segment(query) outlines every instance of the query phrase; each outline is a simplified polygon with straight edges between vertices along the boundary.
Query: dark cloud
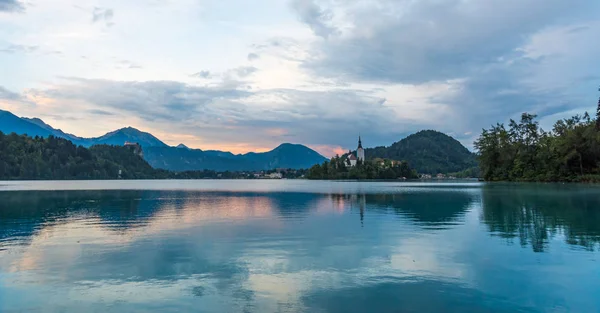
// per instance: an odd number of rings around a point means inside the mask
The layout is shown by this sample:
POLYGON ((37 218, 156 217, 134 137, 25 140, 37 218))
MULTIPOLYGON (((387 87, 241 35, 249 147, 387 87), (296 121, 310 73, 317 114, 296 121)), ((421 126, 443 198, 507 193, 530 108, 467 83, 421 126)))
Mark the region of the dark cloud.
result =
POLYGON ((246 94, 246 92, 233 89, 228 89, 216 87, 197 87, 178 82, 168 81, 127 82, 123 81, 97 80, 92 80, 77 78, 63 78, 65 83, 49 90, 36 90, 35 92, 41 95, 54 98, 83 100, 95 105, 99 108, 108 108, 130 114, 149 121, 161 120, 174 122, 178 120, 184 120, 196 115, 201 115, 203 119, 214 119, 220 117, 218 107, 213 108, 208 105, 216 99, 227 99, 238 98, 246 94))
POLYGON ((23 4, 19 1, 15 0, 0 0, 0 12, 23 12, 24 8, 23 4))
MULTIPOLYGON (((354 80, 397 83, 419 83, 464 77, 479 67, 493 62, 527 42, 529 36, 549 26, 575 20, 585 14, 585 10, 566 1, 561 0, 503 1, 496 3, 481 1, 408 1, 374 0, 372 7, 351 13, 349 22, 357 28, 350 33, 318 44, 313 54, 319 56, 306 61, 305 66, 320 75, 331 76, 342 76, 354 80)), ((600 7, 597 3, 588 2, 586 6, 591 9, 600 7)), ((356 1, 348 1, 348 8, 356 1)))
POLYGON ((94 115, 111 116, 116 115, 115 113, 109 112, 104 110, 96 109, 90 109, 92 110, 87 110, 87 112, 94 115))
POLYGON ((22 98, 23 97, 19 94, 11 91, 1 86, 0 87, 0 99, 9 100, 21 100, 22 98))
POLYGON ((254 53, 249 53, 247 57, 248 61, 253 61, 258 59, 261 57, 258 54, 254 53))
POLYGON ((316 4, 315 0, 292 0, 291 3, 292 8, 297 12, 301 21, 309 26, 317 36, 327 38, 331 35, 337 33, 337 30, 333 27, 329 25, 332 17, 331 11, 323 9, 316 4))
POLYGON ((496 64, 487 66, 460 83, 460 91, 451 96, 446 96, 439 99, 432 99, 432 101, 446 103, 453 108, 454 115, 452 121, 454 125, 453 129, 460 131, 479 131, 478 127, 486 127, 497 122, 506 122, 508 118, 514 118, 524 112, 531 112, 541 116, 549 115, 566 110, 574 104, 568 102, 569 97, 555 90, 535 89, 530 85, 524 83, 521 79, 533 61, 529 60, 521 60, 511 65, 503 64, 496 64))
MULTIPOLYGON (((322 12, 321 7, 303 11, 296 9, 301 18, 320 36, 327 39, 314 42, 305 54, 310 56, 302 61, 302 67, 314 76, 330 79, 334 82, 365 83, 378 84, 384 88, 400 85, 423 86, 433 83, 447 85, 449 89, 425 100, 448 112, 448 118, 434 120, 436 129, 452 133, 468 145, 481 128, 516 117, 526 111, 546 116, 575 109, 584 110, 593 100, 593 78, 595 74, 590 64, 597 64, 596 57, 600 50, 592 43, 600 30, 597 13, 600 8, 600 2, 588 2, 580 6, 574 6, 569 2, 560 0, 504 1, 498 2, 443 0, 432 1, 386 0, 373 0, 367 4, 358 0, 341 1, 325 1, 332 10, 325 21, 329 22, 334 14, 344 27, 338 27, 339 32, 330 32, 324 37, 314 30, 321 25, 320 20, 309 22, 305 16, 319 16, 305 12, 322 12)), ((256 47, 273 51, 276 47, 256 47)), ((317 3, 308 1, 313 7, 317 3)))

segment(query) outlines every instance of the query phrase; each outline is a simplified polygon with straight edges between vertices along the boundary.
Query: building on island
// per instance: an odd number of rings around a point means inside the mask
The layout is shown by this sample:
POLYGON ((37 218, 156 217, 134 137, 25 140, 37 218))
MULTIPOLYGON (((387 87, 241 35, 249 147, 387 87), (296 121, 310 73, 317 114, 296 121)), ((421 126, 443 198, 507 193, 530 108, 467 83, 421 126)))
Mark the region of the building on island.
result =
POLYGON ((141 146, 139 143, 135 143, 127 141, 126 141, 124 145, 124 146, 128 148, 135 154, 143 158, 143 151, 141 146))
POLYGON ((350 151, 348 156, 347 159, 346 165, 350 167, 352 167, 356 166, 357 162, 357 159, 355 155, 350 151))
POLYGON ((350 151, 349 150, 348 156, 346 159, 346 166, 351 167, 355 167, 359 161, 364 164, 365 158, 365 152, 363 147, 362 146, 361 138, 359 135, 358 146, 356 151, 356 155, 350 151))
POLYGON ((280 172, 273 172, 275 173, 271 173, 266 176, 270 179, 282 179, 283 177, 282 173, 280 172))
POLYGON ((361 137, 359 136, 357 152, 357 156, 356 156, 359 161, 364 162, 365 160, 365 152, 362 146, 361 137))

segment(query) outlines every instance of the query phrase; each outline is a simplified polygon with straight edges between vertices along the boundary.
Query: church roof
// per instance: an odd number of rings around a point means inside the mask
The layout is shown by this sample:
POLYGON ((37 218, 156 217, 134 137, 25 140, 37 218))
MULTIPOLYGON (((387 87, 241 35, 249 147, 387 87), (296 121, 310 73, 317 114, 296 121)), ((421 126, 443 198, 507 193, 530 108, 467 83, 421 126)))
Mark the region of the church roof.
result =
POLYGON ((358 149, 362 149, 363 148, 362 145, 361 138, 359 135, 358 148, 358 149))
POLYGON ((357 160, 356 156, 354 154, 350 154, 350 156, 348 158, 351 160, 357 160))

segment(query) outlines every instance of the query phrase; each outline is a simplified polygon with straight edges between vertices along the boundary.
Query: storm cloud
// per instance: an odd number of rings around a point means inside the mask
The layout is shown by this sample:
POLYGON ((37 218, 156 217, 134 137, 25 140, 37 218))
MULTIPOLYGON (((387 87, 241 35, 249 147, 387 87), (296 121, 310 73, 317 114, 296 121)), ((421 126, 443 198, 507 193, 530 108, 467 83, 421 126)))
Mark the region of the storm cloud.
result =
MULTIPOLYGON (((455 133, 471 132, 498 121, 503 121, 525 111, 532 111, 543 116, 579 108, 588 108, 595 95, 593 86, 598 83, 584 77, 594 77, 594 69, 588 66, 594 63, 599 49, 590 44, 600 33, 597 14, 600 10, 600 2, 586 2, 580 6, 561 0, 504 1, 498 2, 445 0, 439 1, 396 1, 388 0, 354 1, 343 2, 325 1, 320 2, 332 16, 336 16, 343 32, 314 43, 302 65, 311 75, 331 78, 335 80, 356 83, 378 84, 382 86, 403 85, 418 86, 435 82, 447 84, 449 92, 434 96, 429 101, 450 107, 454 126, 440 124, 440 128, 447 130, 454 128, 455 133), (552 41, 567 45, 559 50, 552 41)), ((323 37, 317 29, 322 23, 318 20, 303 19, 317 35, 323 37)), ((321 12, 323 8, 314 8, 310 11, 321 12)))
MULTIPOLYGON (((315 57, 306 61, 306 67, 324 75, 342 75, 351 79, 392 83, 421 83, 433 80, 444 80, 464 77, 480 67, 496 61, 526 44, 531 35, 547 27, 575 21, 589 14, 585 8, 574 6, 569 2, 561 0, 504 1, 498 2, 445 0, 441 1, 412 1, 372 0, 368 7, 355 7, 356 1, 344 2, 338 10, 345 10, 348 17, 344 22, 352 27, 343 35, 317 44, 313 53, 315 57)), ((599 5, 594 2, 587 2, 588 10, 599 9, 599 5)), ((320 25, 319 20, 309 20, 310 25, 320 25)))

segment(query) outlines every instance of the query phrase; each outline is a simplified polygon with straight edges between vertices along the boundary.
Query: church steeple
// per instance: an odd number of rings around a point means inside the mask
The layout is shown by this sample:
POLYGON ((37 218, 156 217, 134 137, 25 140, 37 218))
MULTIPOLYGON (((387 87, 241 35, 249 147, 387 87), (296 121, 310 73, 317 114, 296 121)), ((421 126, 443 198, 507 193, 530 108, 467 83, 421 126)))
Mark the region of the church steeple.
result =
POLYGON ((357 159, 364 163, 365 160, 365 152, 363 146, 362 148, 362 143, 360 135, 359 134, 359 138, 357 152, 357 159))

